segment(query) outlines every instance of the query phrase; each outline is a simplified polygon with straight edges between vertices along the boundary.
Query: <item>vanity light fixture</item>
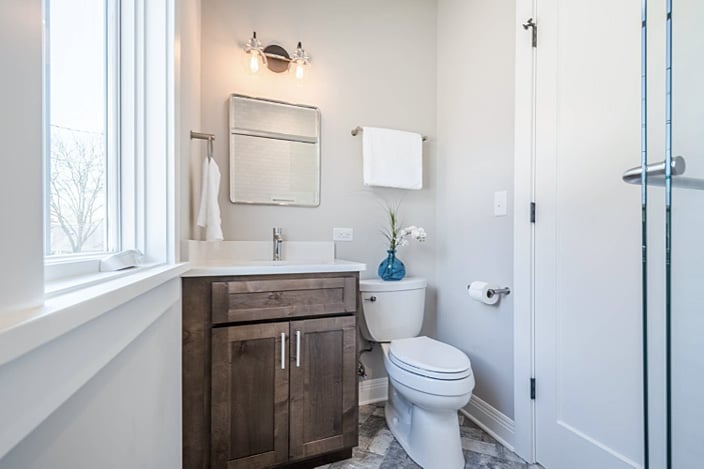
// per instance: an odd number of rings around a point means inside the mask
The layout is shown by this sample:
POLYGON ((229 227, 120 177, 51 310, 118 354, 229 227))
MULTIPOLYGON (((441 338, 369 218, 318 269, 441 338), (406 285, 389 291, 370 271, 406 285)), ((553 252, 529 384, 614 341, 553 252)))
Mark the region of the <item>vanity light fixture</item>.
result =
POLYGON ((299 41, 293 55, 291 59, 291 64, 295 69, 295 75, 298 80, 302 79, 304 75, 304 68, 310 64, 310 58, 302 47, 302 43, 299 41))
POLYGON ((244 46, 245 52, 250 55, 249 62, 249 67, 251 72, 254 73, 258 72, 260 66, 260 62, 267 65, 267 60, 262 43, 258 40, 255 31, 252 36, 244 46))
POLYGON ((276 73, 281 73, 289 70, 293 70, 297 79, 302 79, 304 75, 304 68, 310 64, 310 56, 303 50, 300 40, 292 56, 281 46, 273 44, 263 47, 262 43, 256 38, 256 32, 254 32, 252 38, 245 44, 244 49, 246 53, 250 55, 249 62, 249 68, 252 73, 257 73, 260 67, 260 63, 265 65, 272 71, 276 73))

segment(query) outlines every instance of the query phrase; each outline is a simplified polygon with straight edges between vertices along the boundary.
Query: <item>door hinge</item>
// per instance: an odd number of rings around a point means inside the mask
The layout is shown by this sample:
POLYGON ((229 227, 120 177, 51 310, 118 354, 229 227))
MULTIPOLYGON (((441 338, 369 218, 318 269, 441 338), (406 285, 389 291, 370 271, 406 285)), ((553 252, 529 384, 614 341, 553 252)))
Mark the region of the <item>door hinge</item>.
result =
POLYGON ((531 28, 532 38, 532 46, 533 48, 537 48, 537 25, 534 21, 533 18, 529 18, 526 22, 522 24, 523 29, 527 31, 530 27, 531 28))
POLYGON ((536 219, 536 204, 535 202, 531 202, 530 205, 530 221, 531 223, 535 223, 536 219))
POLYGON ((530 396, 531 400, 535 400, 536 396, 536 380, 535 378, 531 378, 530 381, 530 396))

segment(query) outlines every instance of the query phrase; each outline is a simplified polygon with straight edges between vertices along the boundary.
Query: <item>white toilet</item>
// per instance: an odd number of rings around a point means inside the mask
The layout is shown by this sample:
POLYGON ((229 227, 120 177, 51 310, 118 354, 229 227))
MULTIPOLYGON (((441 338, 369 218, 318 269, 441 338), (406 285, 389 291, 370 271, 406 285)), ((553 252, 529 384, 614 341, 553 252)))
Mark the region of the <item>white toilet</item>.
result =
POLYGON ((458 469, 466 466, 462 451, 457 411, 469 402, 475 383, 469 358, 461 351, 449 345, 424 336, 418 337, 423 323, 426 280, 421 278, 406 278, 400 281, 360 280, 360 286, 363 302, 363 320, 361 324, 362 333, 368 340, 380 343, 383 350, 385 367, 389 376, 389 397, 385 409, 386 421, 392 433, 413 460, 425 469, 458 469))

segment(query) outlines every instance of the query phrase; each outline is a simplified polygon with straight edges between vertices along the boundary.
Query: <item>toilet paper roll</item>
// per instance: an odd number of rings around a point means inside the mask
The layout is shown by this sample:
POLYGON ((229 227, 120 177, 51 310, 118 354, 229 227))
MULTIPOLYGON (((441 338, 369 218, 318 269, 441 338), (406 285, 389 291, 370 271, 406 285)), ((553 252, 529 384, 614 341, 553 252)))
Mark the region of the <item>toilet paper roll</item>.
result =
POLYGON ((475 281, 470 284, 468 288, 469 296, 473 299, 484 303, 488 305, 492 305, 497 303, 500 295, 496 294, 490 294, 490 290, 498 288, 497 286, 481 281, 475 281))

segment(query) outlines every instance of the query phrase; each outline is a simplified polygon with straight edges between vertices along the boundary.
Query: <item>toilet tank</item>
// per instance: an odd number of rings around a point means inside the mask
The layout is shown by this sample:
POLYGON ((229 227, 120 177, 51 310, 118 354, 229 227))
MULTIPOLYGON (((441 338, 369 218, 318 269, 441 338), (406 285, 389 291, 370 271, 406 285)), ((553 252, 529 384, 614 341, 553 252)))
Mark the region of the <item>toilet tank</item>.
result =
POLYGON ((360 289, 362 300, 363 320, 361 326, 362 335, 368 340, 376 342, 386 342, 396 339, 415 337, 419 334, 423 323, 425 300, 426 280, 422 278, 409 277, 398 281, 384 281, 380 279, 360 280, 360 289))

